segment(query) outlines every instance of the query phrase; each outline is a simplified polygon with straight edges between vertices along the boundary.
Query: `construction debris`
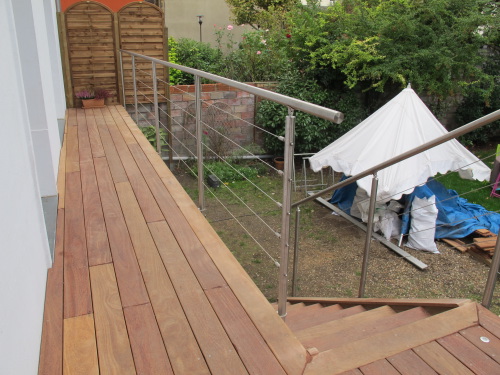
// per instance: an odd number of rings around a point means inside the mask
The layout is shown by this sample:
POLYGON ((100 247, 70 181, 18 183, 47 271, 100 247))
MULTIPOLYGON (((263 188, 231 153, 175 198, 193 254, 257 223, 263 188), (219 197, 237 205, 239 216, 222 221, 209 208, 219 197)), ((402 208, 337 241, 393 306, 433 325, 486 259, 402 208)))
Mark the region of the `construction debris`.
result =
POLYGON ((461 239, 443 239, 441 240, 462 253, 467 252, 476 259, 490 266, 494 251, 497 239, 497 235, 486 229, 479 229, 474 232, 468 237, 461 239))

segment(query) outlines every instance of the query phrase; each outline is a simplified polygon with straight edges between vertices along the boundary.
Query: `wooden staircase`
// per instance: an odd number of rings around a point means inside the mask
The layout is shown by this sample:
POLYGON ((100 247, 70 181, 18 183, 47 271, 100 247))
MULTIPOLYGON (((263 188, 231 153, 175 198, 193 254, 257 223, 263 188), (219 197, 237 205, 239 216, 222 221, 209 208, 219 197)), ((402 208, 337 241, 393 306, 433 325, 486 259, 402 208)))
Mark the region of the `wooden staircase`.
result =
MULTIPOLYGON (((408 350, 437 339, 442 334, 452 334, 456 327, 450 327, 448 331, 437 332, 450 321, 455 322, 463 319, 462 313, 463 309, 470 310, 467 314, 476 309, 475 304, 468 300, 457 299, 453 300, 397 299, 335 299, 289 298, 285 322, 309 353, 311 364, 322 362, 333 355, 343 355, 343 370, 338 373, 368 365, 373 366, 381 364, 386 365, 384 358, 391 358, 401 352, 415 357, 414 352, 407 354, 408 350), (383 342, 391 342, 385 349, 383 342), (364 358, 367 350, 372 352, 364 358), (319 362, 314 359, 319 357, 319 362), (414 336, 420 336, 417 340, 414 336), (371 354, 378 351, 376 355, 371 354)), ((424 367, 425 361, 414 360, 424 367)), ((310 374, 322 373, 320 371, 314 372, 312 365, 310 374)), ((356 375, 361 372, 351 372, 356 375)), ((337 373, 336 370, 328 373, 337 373)), ((277 304, 272 305, 277 309, 277 304)))

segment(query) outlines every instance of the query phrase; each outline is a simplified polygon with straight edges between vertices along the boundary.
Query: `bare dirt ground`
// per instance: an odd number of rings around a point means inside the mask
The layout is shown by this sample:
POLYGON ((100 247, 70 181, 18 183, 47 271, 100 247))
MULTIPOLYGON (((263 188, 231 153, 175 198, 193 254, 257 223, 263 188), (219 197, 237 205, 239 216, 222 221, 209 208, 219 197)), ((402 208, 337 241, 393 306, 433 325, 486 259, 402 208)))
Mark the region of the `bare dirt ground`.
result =
MULTIPOLYGON (((486 265, 449 247, 441 242, 437 242, 440 255, 404 248, 409 253, 428 265, 427 270, 420 270, 375 240, 372 240, 367 279, 365 297, 405 298, 469 298, 481 302, 489 269, 486 265)), ((307 297, 356 297, 358 293, 365 239, 365 232, 339 216, 332 215, 330 210, 313 201, 302 206, 301 213, 297 284, 297 295, 307 297)), ((214 190, 219 198, 232 212, 233 218, 210 193, 206 193, 206 206, 205 215, 217 232, 270 302, 277 299, 278 270, 273 261, 279 259, 279 240, 272 230, 278 231, 281 225, 281 211, 254 189, 245 189, 235 185, 234 189, 243 190, 242 200, 263 218, 267 224, 263 223, 249 212, 239 200, 222 192, 221 188, 214 190), (243 230, 238 221, 249 229, 243 230)), ((174 172, 189 194, 197 201, 196 180, 182 169, 174 172)), ((280 200, 279 177, 276 185, 272 176, 263 178, 262 182, 277 189, 273 194, 280 200)), ((496 287, 491 310, 500 315, 500 289, 496 287)), ((296 192, 293 201, 301 199, 304 193, 296 192)), ((290 256, 290 265, 293 259, 293 230, 291 236, 292 250, 290 256)), ((289 276, 293 275, 290 268, 289 276)))

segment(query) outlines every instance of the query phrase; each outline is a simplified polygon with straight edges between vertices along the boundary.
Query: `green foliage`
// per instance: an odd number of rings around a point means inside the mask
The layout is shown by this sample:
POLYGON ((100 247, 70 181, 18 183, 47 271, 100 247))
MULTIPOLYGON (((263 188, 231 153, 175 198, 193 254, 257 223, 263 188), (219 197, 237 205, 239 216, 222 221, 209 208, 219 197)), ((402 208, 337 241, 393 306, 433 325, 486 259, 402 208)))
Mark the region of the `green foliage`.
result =
MULTIPOLYGON (((156 128, 153 126, 146 126, 144 127, 140 127, 140 129, 146 138, 155 149, 157 148, 156 137, 156 128)), ((160 129, 160 142, 162 147, 166 145, 167 134, 165 130, 166 129, 160 128, 160 129)))
POLYGON ((290 69, 290 62, 288 57, 286 48, 283 48, 286 41, 286 37, 285 33, 275 34, 269 31, 256 31, 245 33, 242 40, 236 49, 231 50, 224 58, 224 68, 221 73, 226 77, 244 82, 249 82, 272 81, 279 79, 282 74, 290 69))
MULTIPOLYGON (((484 83, 478 83, 470 87, 459 106, 456 112, 457 121, 459 125, 464 125, 474 120, 484 116, 500 108, 500 86, 498 83, 491 89, 487 86, 485 87, 484 83)), ((477 146, 486 144, 490 142, 497 142, 500 138, 500 120, 492 123, 465 135, 460 138, 460 141, 467 146, 477 146)), ((500 82, 500 50, 492 50, 487 56, 487 61, 483 68, 485 72, 496 76, 496 82, 500 82)))
MULTIPOLYGON (((203 43, 193 40, 185 38, 182 38, 172 43, 169 38, 170 48, 174 47, 174 51, 175 55, 172 55, 170 61, 177 64, 217 74, 221 70, 222 54, 220 50, 215 48, 212 48, 209 43, 203 43)), ((176 85, 186 85, 195 83, 193 75, 172 68, 170 72, 171 76, 170 83, 176 85)))
POLYGON ((461 93, 470 84, 477 81, 492 82, 492 77, 480 69, 485 57, 477 52, 484 45, 490 42, 494 30, 498 29, 498 17, 492 17, 482 13, 485 1, 481 0, 452 1, 448 0, 346 0, 337 2, 325 11, 313 8, 302 8, 291 15, 293 47, 297 63, 329 85, 337 85, 341 82, 349 88, 357 87, 363 90, 375 89, 381 92, 395 84, 402 88, 410 82, 417 91, 442 99, 461 93))
MULTIPOLYGON (((181 65, 198 69, 235 80, 243 82, 276 81, 284 72, 291 69, 291 63, 288 54, 288 41, 285 33, 281 31, 277 32, 260 30, 246 33, 241 41, 235 41, 232 29, 219 27, 215 30, 217 43, 217 48, 213 48, 209 44, 187 39, 171 40, 170 45, 171 50, 170 61, 181 65)), ((171 84, 193 84, 193 76, 171 68, 171 84)))
MULTIPOLYGON (((176 40, 174 38, 170 37, 168 39, 168 60, 169 62, 179 64, 179 61, 177 55, 178 44, 176 40)), ((169 79, 170 85, 177 85, 178 83, 182 78, 182 71, 175 69, 169 69, 169 79)))
MULTIPOLYGON (((295 153, 302 153, 315 152, 326 146, 358 124, 366 115, 357 96, 354 92, 340 92, 325 89, 316 83, 316 81, 298 73, 289 73, 279 84, 276 91, 282 94, 323 106, 339 110, 345 114, 345 121, 338 125, 302 112, 297 112, 295 124, 296 131, 295 142, 295 153)), ((285 118, 287 114, 287 108, 279 104, 268 101, 262 101, 258 109, 256 122, 275 135, 284 136, 285 130, 285 118)), ((276 155, 283 153, 284 145, 281 141, 270 135, 265 135, 265 149, 276 155)))
POLYGON ((244 24, 248 24, 257 29, 260 27, 268 27, 265 21, 269 16, 277 13, 284 14, 298 4, 299 4, 299 0, 226 0, 226 2, 229 6, 234 17, 235 23, 239 25, 244 24))
MULTIPOLYGON (((259 173, 257 168, 251 166, 234 164, 228 164, 219 160, 214 162, 210 162, 204 163, 204 175, 207 176, 211 174, 216 175, 219 180, 224 183, 229 183, 237 181, 242 181, 246 178, 251 180, 257 177, 259 173)), ((195 173, 197 174, 197 169, 195 169, 195 173)))

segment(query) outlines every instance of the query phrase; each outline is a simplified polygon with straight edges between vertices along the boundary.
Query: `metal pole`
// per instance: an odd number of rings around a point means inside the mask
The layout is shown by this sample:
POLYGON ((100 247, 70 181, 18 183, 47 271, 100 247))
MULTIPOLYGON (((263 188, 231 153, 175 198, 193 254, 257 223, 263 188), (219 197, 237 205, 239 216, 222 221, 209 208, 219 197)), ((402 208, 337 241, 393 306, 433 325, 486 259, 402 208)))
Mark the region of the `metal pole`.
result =
POLYGON ((159 155, 161 156, 161 146, 160 125, 159 116, 158 99, 157 80, 156 69, 156 65, 153 61, 152 66, 153 91, 154 99, 154 114, 155 118, 156 138, 156 148, 159 155))
POLYGON ((281 229, 280 260, 278 296, 278 313, 284 320, 286 316, 287 289, 289 244, 290 224, 291 207, 292 174, 294 147, 294 136, 295 118, 293 115, 293 109, 289 108, 285 126, 285 139, 284 162, 283 191, 282 222, 281 229))
POLYGON ((358 297, 363 299, 365 288, 367 273, 370 249, 372 237, 374 216, 376 199, 378 183, 378 178, 376 173, 374 173, 372 181, 370 201, 367 227, 365 243, 365 247, 363 259, 361 276, 358 297))
POLYGON ((135 56, 132 56, 132 74, 133 88, 134 98, 135 116, 135 120, 138 127, 139 125, 138 107, 137 90, 136 76, 135 67, 135 56))
POLYGON ((489 272, 488 278, 486 283, 485 290, 483 297, 482 304, 485 307, 489 309, 492 299, 495 286, 497 279, 497 274, 499 270, 500 262, 500 242, 497 238, 493 257, 489 272))
POLYGON ((205 209, 204 194, 204 187, 203 180, 204 182, 203 163, 203 153, 202 134, 203 136, 201 116, 202 112, 201 91, 201 81, 199 76, 195 76, 195 97, 196 119, 196 135, 197 157, 198 179, 198 195, 199 209, 203 211, 205 209))
POLYGON ((126 107, 125 86, 124 72, 123 65, 123 55, 120 51, 119 56, 120 71, 121 75, 122 93, 123 105, 125 109, 126 107))
POLYGON ((300 207, 297 207, 296 211, 295 222, 295 229, 294 256, 293 266, 292 285, 292 295, 293 297, 297 296, 297 279, 298 267, 299 245, 299 235, 300 213, 300 207))

